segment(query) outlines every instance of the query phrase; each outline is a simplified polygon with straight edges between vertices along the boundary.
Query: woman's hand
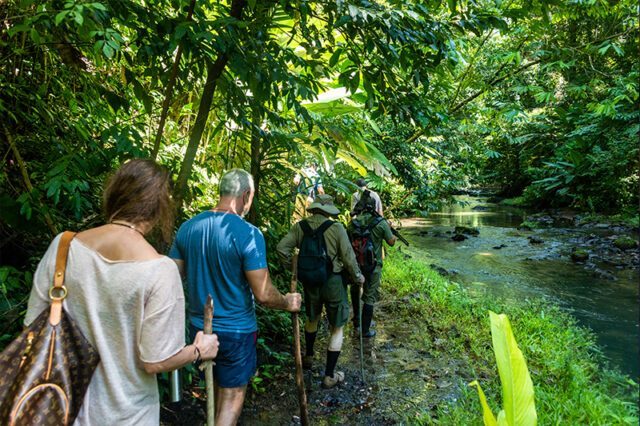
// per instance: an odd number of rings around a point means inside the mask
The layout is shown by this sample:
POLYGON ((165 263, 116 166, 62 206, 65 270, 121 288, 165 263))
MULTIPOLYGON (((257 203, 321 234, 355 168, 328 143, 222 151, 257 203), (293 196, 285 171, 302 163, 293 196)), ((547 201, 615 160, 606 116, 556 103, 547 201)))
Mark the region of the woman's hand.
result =
POLYGON ((154 374, 170 371, 180 368, 197 360, 201 361, 212 360, 217 356, 219 345, 218 338, 216 334, 206 335, 201 331, 197 333, 193 343, 182 348, 182 350, 173 356, 165 360, 159 362, 151 363, 142 362, 142 366, 147 373, 154 374))

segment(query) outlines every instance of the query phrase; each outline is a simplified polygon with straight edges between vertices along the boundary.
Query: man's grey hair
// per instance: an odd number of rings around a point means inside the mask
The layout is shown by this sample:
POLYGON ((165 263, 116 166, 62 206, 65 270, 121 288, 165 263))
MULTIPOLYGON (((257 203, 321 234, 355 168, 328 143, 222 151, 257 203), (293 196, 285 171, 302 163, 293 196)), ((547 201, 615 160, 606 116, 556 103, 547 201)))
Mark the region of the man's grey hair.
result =
POLYGON ((254 183, 252 175, 243 169, 236 168, 230 170, 223 175, 220 181, 219 189, 221 197, 222 196, 240 197, 245 191, 249 190, 254 191, 254 183))

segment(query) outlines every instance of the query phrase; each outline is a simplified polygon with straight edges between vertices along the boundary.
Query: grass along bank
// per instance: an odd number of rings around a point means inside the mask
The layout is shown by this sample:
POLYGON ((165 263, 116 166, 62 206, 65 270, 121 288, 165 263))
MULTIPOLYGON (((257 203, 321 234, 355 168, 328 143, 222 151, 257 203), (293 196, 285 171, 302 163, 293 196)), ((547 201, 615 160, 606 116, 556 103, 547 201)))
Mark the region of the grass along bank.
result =
POLYGON ((404 247, 400 250, 390 250, 383 272, 383 292, 381 305, 415 325, 415 332, 411 337, 411 344, 434 359, 451 359, 457 366, 456 399, 444 401, 436 407, 417 415, 417 420, 425 424, 482 424, 481 410, 476 391, 467 386, 469 380, 477 379, 483 387, 490 405, 495 413, 502 403, 499 377, 491 344, 489 310, 509 316, 517 342, 525 357, 535 388, 535 400, 539 424, 596 424, 601 425, 638 424, 638 384, 616 371, 607 369, 593 334, 577 324, 575 319, 555 306, 543 301, 525 301, 515 303, 489 298, 471 298, 461 286, 442 277, 418 260, 418 256, 404 247))

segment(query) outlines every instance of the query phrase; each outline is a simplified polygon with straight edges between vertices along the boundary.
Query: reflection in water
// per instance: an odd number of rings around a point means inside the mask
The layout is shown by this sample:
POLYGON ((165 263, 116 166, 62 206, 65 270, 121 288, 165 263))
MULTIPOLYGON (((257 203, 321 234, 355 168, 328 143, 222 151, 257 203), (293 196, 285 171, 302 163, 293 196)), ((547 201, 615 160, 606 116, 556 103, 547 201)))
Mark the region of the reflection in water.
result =
POLYGON ((625 373, 638 378, 638 338, 639 334, 638 315, 638 271, 609 269, 615 280, 598 277, 581 265, 574 265, 568 257, 571 246, 568 240, 580 233, 589 232, 581 229, 550 229, 522 232, 515 229, 524 219, 525 211, 484 203, 482 199, 465 197, 466 206, 451 206, 424 219, 414 219, 403 221, 406 235, 413 234, 412 239, 417 247, 424 247, 427 257, 439 266, 458 273, 455 280, 464 284, 472 294, 487 294, 518 300, 544 297, 549 298, 568 310, 583 324, 591 328, 596 334, 606 356, 625 373), (468 226, 480 228, 480 235, 460 242, 451 241, 451 232, 455 226, 468 226), (530 244, 527 237, 534 235, 542 239, 542 244, 530 244), (472 210, 480 204, 482 211, 472 210))

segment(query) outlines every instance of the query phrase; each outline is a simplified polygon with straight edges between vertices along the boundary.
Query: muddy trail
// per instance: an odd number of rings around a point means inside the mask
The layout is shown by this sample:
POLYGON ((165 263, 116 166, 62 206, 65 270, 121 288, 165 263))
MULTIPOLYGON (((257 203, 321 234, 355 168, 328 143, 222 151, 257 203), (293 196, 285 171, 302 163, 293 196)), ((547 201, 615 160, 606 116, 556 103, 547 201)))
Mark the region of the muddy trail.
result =
MULTIPOLYGON (((460 387, 471 380, 464 360, 445 355, 446 341, 440 333, 438 337, 428 324, 417 323, 398 305, 408 303, 409 297, 403 300, 381 301, 375 315, 377 335, 371 339, 363 339, 365 383, 361 378, 359 354, 359 339, 350 322, 345 327, 344 343, 336 370, 345 372, 345 382, 335 388, 326 390, 321 387, 324 370, 328 332, 328 323, 322 320, 315 347, 314 364, 312 370, 304 372, 310 420, 312 425, 389 425, 416 421, 417 417, 423 416, 435 418, 438 406, 445 402, 455 401, 460 393, 460 387)), ((249 386, 239 425, 295 425, 300 424, 293 360, 281 372, 265 383, 265 390, 258 393, 249 386)), ((204 424, 203 400, 195 404, 192 399, 192 409, 182 410, 178 417, 171 420, 164 407, 164 425, 179 424, 204 424)))
MULTIPOLYGON (((433 358, 425 349, 424 334, 425 324, 416 324, 382 301, 377 313, 376 324, 377 335, 371 339, 364 339, 363 349, 365 383, 361 378, 359 354, 360 350, 359 338, 350 322, 345 328, 345 338, 337 370, 345 372, 345 382, 334 389, 326 390, 321 387, 324 369, 328 330, 328 323, 324 323, 319 332, 315 347, 314 367, 305 374, 310 421, 315 425, 337 425, 341 424, 386 425, 395 424, 435 410, 442 401, 456 398, 456 378, 459 374, 456 361, 433 358)), ((299 412, 294 377, 293 365, 290 370, 272 382, 264 393, 251 393, 246 400, 240 423, 244 425, 292 425, 299 424, 299 412)), ((440 343, 440 339, 435 338, 427 346, 440 343)))

